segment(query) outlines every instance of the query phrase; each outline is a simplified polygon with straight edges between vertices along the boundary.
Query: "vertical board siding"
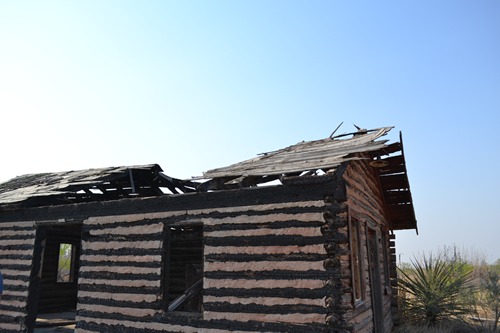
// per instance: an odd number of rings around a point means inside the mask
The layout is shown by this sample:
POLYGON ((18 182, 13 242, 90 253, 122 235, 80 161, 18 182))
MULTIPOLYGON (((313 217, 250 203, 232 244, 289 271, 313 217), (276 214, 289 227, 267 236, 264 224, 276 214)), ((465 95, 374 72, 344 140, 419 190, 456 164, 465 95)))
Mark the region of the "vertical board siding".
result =
POLYGON ((13 223, 0 223, 0 269, 3 276, 4 290, 0 303, 0 331, 5 333, 16 332, 20 332, 23 328, 26 315, 26 306, 28 297, 29 281, 31 271, 36 229, 33 222, 17 222, 13 223))
MULTIPOLYGON (((376 230, 377 236, 377 243, 380 243, 381 232, 388 234, 386 215, 384 209, 383 196, 381 192, 378 179, 373 168, 369 166, 366 161, 353 161, 349 165, 344 175, 346 181, 347 201, 349 208, 349 213, 362 223, 365 228, 367 226, 376 230)), ((365 301, 367 305, 354 310, 353 314, 347 319, 353 328, 353 332, 371 332, 373 329, 373 318, 370 279, 369 263, 367 252, 367 236, 365 232, 361 232, 361 241, 363 245, 363 256, 364 280, 366 287, 366 299, 365 301)), ((380 319, 384 322, 384 330, 389 331, 393 325, 390 304, 391 306, 391 297, 384 292, 382 297, 384 317, 380 319)), ((378 247, 379 269, 381 274, 380 279, 383 285, 385 280, 384 259, 384 253, 381 246, 388 246, 388 244, 383 244, 378 247)))

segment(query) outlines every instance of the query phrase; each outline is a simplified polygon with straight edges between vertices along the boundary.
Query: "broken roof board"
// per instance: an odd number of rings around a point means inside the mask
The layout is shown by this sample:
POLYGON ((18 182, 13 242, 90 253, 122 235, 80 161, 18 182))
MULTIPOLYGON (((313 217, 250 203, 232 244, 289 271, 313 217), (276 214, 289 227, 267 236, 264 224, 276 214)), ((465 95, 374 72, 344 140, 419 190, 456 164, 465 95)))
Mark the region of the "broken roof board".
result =
MULTIPOLYGON (((32 174, 16 177, 7 182, 0 184, 0 205, 18 203, 36 197, 50 197, 68 195, 73 195, 79 191, 87 191, 91 188, 97 188, 107 182, 113 182, 129 176, 129 170, 157 173, 163 170, 156 164, 145 165, 125 167, 124 166, 72 171, 48 173, 32 174)), ((133 186, 128 179, 129 186, 133 186)), ((111 184, 112 188, 117 184, 111 184)), ((136 174, 131 177, 139 176, 136 174)))
POLYGON ((393 127, 385 127, 373 130, 373 132, 361 135, 356 135, 352 138, 347 140, 337 140, 330 138, 315 141, 301 142, 297 144, 274 152, 266 153, 261 156, 225 167, 213 169, 203 173, 203 177, 197 177, 197 179, 205 179, 225 177, 254 176, 259 176, 274 175, 307 171, 313 169, 328 169, 333 168, 346 161, 356 159, 348 156, 354 153, 374 151, 383 149, 387 140, 374 141, 382 136, 387 134, 393 127))
MULTIPOLYGON (((401 156, 390 156, 383 160, 390 164, 385 168, 378 169, 379 177, 386 202, 388 206, 392 226, 395 230, 416 228, 416 222, 406 170, 402 142, 386 145, 387 140, 374 141, 388 133, 394 127, 384 127, 379 129, 357 131, 351 139, 335 139, 346 135, 314 141, 304 142, 225 167, 209 170, 201 177, 197 177, 193 179, 231 179, 239 177, 261 177, 287 175, 321 169, 326 170, 333 169, 345 161, 360 159, 352 154, 366 152, 378 152, 382 155, 388 155, 401 150, 401 156)), ((142 191, 141 196, 163 195, 158 186, 166 186, 175 194, 177 186, 187 191, 203 191, 202 185, 172 178, 162 174, 158 164, 140 166, 116 167, 20 176, 0 185, 0 206, 7 206, 30 202, 29 206, 53 204, 72 203, 80 201, 105 200, 115 199, 132 195, 134 184, 142 191), (106 196, 94 195, 90 189, 97 189, 106 192, 106 196), (86 192, 79 198, 75 198, 78 192, 86 192), (162 176, 157 180, 156 175, 162 176)))
MULTIPOLYGON (((394 127, 384 127, 379 129, 369 130, 359 130, 352 138, 338 140, 331 138, 313 141, 303 142, 241 162, 225 167, 210 170, 195 179, 221 179, 225 183, 232 182, 234 178, 273 176, 300 173, 305 171, 323 169, 324 171, 335 168, 344 162, 359 159, 354 153, 377 152, 381 155, 389 155, 400 151, 402 155, 390 156, 383 160, 389 165, 376 169, 380 180, 384 198, 387 204, 390 223, 392 230, 411 229, 417 229, 417 225, 406 169, 401 134, 400 141, 386 146, 387 140, 375 141, 389 132, 394 127)), ((349 134, 337 136, 344 137, 349 134)))

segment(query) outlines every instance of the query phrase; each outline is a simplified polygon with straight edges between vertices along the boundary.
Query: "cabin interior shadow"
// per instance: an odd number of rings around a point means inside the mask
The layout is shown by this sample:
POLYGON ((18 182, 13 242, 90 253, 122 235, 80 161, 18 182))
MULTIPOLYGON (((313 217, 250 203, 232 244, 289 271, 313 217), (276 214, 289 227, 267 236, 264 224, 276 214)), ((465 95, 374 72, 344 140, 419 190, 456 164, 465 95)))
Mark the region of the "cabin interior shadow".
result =
POLYGON ((57 326, 62 323, 68 323, 68 312, 70 317, 76 313, 78 281, 78 275, 80 264, 79 260, 81 249, 81 224, 70 224, 68 225, 61 225, 39 226, 37 232, 35 261, 33 268, 32 278, 30 291, 31 297, 31 318, 36 320, 35 327, 46 326, 57 326))

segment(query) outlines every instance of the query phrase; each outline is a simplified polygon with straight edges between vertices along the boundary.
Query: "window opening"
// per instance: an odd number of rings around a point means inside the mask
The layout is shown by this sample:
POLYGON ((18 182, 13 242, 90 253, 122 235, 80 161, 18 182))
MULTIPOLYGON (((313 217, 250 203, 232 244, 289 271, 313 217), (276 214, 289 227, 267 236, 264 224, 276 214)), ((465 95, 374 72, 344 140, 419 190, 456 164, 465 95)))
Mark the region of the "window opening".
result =
POLYGON ((67 243, 59 243, 59 252, 57 274, 57 282, 62 283, 74 282, 75 260, 75 248, 73 244, 67 243))
POLYGON ((361 251, 360 230, 359 225, 359 221, 352 219, 350 221, 350 237, 351 259, 352 274, 353 294, 353 299, 355 303, 357 303, 364 300, 363 279, 363 273, 361 251))
POLYGON ((168 248, 166 252, 166 279, 165 298, 167 301, 167 311, 202 312, 203 266, 203 229, 202 225, 179 226, 171 225, 167 226, 168 248))

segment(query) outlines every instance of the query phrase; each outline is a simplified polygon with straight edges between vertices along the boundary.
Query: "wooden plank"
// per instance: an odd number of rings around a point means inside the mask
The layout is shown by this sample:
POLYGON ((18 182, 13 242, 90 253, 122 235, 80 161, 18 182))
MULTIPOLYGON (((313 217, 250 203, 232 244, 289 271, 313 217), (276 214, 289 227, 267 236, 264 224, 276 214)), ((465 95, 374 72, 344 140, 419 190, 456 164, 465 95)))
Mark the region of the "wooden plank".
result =
POLYGON ((410 204, 412 201, 411 195, 409 190, 405 190, 407 191, 386 191, 384 196, 387 204, 389 205, 406 204, 410 204))
POLYGON ((243 175, 261 176, 266 175, 297 172, 314 169, 331 168, 339 165, 343 162, 349 160, 346 156, 351 154, 378 150, 386 147, 385 141, 374 141, 388 132, 391 128, 383 128, 367 134, 356 136, 351 139, 345 140, 337 140, 327 139, 300 143, 278 151, 265 154, 259 157, 231 165, 227 167, 210 170, 204 173, 204 178, 213 178, 233 176, 237 177, 243 175))
POLYGON ((388 145, 381 151, 387 155, 395 153, 401 151, 402 147, 400 142, 395 142, 388 145))
POLYGON ((380 179, 381 186, 384 191, 400 189, 409 189, 409 185, 408 180, 406 174, 395 174, 393 175, 381 176, 380 179))
POLYGON ((401 155, 394 155, 396 156, 391 156, 384 159, 384 161, 388 162, 390 166, 404 165, 405 163, 404 157, 401 155))
POLYGON ((397 164, 393 165, 389 164, 388 166, 380 168, 377 169, 379 174, 379 175, 383 176, 385 175, 401 173, 405 173, 406 170, 404 165, 402 164, 397 164))

